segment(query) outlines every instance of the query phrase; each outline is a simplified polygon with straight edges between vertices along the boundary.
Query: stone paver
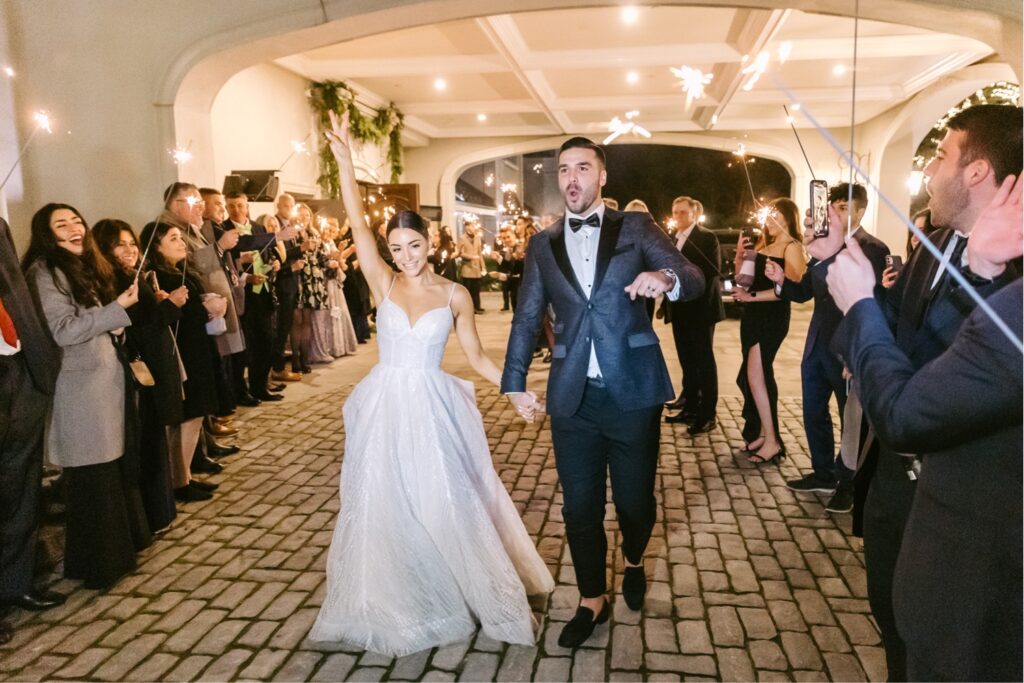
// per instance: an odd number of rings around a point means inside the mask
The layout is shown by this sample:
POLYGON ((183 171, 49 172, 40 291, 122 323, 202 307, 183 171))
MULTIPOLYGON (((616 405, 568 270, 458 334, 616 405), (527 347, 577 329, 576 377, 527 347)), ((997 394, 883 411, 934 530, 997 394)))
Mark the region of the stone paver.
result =
MULTIPOLYGON (((139 557, 139 570, 102 595, 53 576, 54 587, 71 593, 66 606, 38 614, 19 612, 8 618, 17 631, 14 641, 0 648, 0 680, 521 680, 884 680, 884 654, 867 603, 861 543, 849 534, 849 516, 828 516, 818 497, 793 495, 784 481, 810 470, 802 433, 798 366, 808 310, 796 307, 790 336, 779 355, 781 431, 790 457, 778 467, 757 468, 733 452, 740 442, 741 402, 733 384, 739 361, 737 321, 722 322, 716 335, 722 390, 717 429, 693 439, 684 430, 664 424, 657 480, 658 516, 646 561, 650 588, 643 612, 632 612, 616 597, 612 617, 584 647, 572 653, 557 646, 557 633, 574 612, 577 596, 564 530, 549 429, 518 422, 504 399, 470 372, 454 340, 444 363, 447 371, 477 381, 477 397, 496 467, 559 585, 543 613, 543 629, 535 647, 509 646, 479 634, 469 641, 392 660, 336 643, 314 643, 305 638, 324 597, 324 566, 338 507, 337 490, 344 439, 340 407, 353 386, 376 360, 373 344, 289 386, 283 403, 238 412, 242 452, 228 459, 213 501, 183 506, 173 527, 139 557)), ((485 296, 489 312, 477 320, 486 349, 500 360, 510 316, 496 313, 497 298, 485 296)), ((679 376, 667 326, 656 324, 674 378, 679 376)), ((617 534, 610 533, 614 585, 619 586, 622 570, 617 534)), ((530 385, 541 390, 547 373, 539 363, 530 385)), ((615 532, 614 509, 609 506, 608 531, 615 532)))

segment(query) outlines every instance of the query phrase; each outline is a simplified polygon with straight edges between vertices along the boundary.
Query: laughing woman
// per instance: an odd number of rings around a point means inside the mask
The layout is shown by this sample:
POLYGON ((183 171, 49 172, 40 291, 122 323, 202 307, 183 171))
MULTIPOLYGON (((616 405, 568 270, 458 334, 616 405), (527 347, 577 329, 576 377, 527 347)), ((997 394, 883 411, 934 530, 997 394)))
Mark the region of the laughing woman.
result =
POLYGON ((65 577, 83 580, 86 588, 106 588, 136 567, 135 552, 149 544, 150 536, 137 484, 125 467, 125 370, 115 347, 116 339, 131 322, 126 310, 138 301, 137 287, 134 283, 115 297, 113 269, 96 249, 80 212, 65 204, 47 204, 32 218, 31 241, 22 263, 26 278, 38 297, 52 335, 63 351, 47 434, 48 460, 64 469, 67 497, 65 577))

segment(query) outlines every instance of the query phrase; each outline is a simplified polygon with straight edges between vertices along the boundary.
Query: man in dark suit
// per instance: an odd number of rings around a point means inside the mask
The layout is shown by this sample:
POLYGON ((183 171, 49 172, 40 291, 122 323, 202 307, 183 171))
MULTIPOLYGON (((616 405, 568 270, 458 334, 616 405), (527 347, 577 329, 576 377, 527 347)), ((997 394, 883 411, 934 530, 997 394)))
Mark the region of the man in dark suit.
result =
POLYGON ((700 212, 698 202, 685 195, 675 199, 672 206, 673 218, 677 226, 676 246, 687 259, 701 270, 706 284, 705 293, 693 300, 670 302, 668 306, 674 341, 683 372, 682 389, 679 399, 667 407, 683 409, 678 415, 666 417, 666 423, 688 423, 690 436, 707 432, 714 428, 718 396, 718 378, 713 346, 715 325, 725 317, 720 288, 721 258, 719 241, 714 233, 699 224, 700 212))
MULTIPOLYGON (((273 286, 278 303, 273 345, 271 352, 273 370, 271 376, 274 381, 301 381, 303 375, 288 370, 285 366, 284 349, 289 337, 298 300, 299 281, 302 276, 300 272, 304 264, 303 253, 296 239, 282 239, 281 243, 285 248, 285 258, 281 263, 280 269, 276 274, 273 286)), ((290 228, 296 201, 291 195, 284 193, 277 200, 277 218, 281 229, 290 228)))
MULTIPOLYGON (((939 228, 929 236, 943 254, 939 260, 922 245, 911 256, 893 287, 886 292, 883 309, 897 344, 916 370, 946 351, 975 305, 953 282, 940 262, 965 270, 967 261, 964 255, 980 213, 993 200, 1006 177, 1022 173, 1022 109, 1014 107, 981 104, 963 111, 948 122, 946 135, 934 159, 927 167, 930 216, 939 228)), ((906 650, 893 613, 893 584, 898 559, 917 484, 915 459, 902 453, 917 453, 917 448, 901 448, 881 438, 857 474, 858 499, 863 498, 863 527, 869 600, 885 646, 890 679, 899 681, 906 677, 906 650)), ((1021 274, 1017 264, 1011 264, 999 273, 976 281, 974 286, 984 298, 992 295, 1021 274)))
MULTIPOLYGON (((32 582, 39 514, 43 448, 43 435, 47 411, 60 368, 61 352, 53 340, 44 318, 24 279, 8 224, 0 218, 0 617, 12 606, 33 610, 40 610, 62 604, 65 596, 35 589, 32 582)), ((0 624, 0 640, 10 637, 10 631, 0 624)))
MULTIPOLYGON (((876 270, 876 282, 880 282, 890 248, 863 229, 860 223, 868 204, 866 189, 860 184, 841 183, 830 189, 829 198, 831 223, 828 237, 815 239, 811 227, 806 228, 805 244, 812 258, 801 281, 797 283, 785 278, 782 268, 771 261, 766 267, 766 275, 776 283, 776 291, 782 299, 803 303, 814 298, 814 309, 809 326, 801 365, 803 418, 813 472, 800 479, 788 481, 787 486, 796 492, 825 492, 833 494, 826 508, 832 512, 850 512, 853 504, 852 471, 845 467, 836 453, 829 403, 832 395, 836 396, 841 423, 847 395, 842 363, 828 347, 842 316, 828 292, 825 277, 829 265, 844 245, 843 241, 849 231, 860 245, 876 270)), ((876 289, 881 294, 880 284, 876 289)))
POLYGON ((554 342, 547 397, 558 474, 564 491, 563 515, 581 597, 580 607, 558 638, 562 647, 577 647, 610 615, 606 592, 605 483, 609 470, 626 565, 622 587, 625 603, 633 610, 641 609, 646 583, 642 559, 655 519, 654 483, 659 447, 659 426, 662 404, 675 394, 643 300, 665 293, 669 299, 699 297, 704 291, 703 275, 673 245, 648 214, 607 209, 599 196, 607 178, 604 151, 585 137, 566 140, 559 151, 559 186, 566 204, 566 216, 532 238, 524 262, 524 274, 509 339, 501 388, 522 415, 530 420, 537 409, 536 397, 526 390, 526 376, 546 308, 550 304, 555 310, 554 342))
MULTIPOLYGON (((857 381, 866 414, 884 446, 881 457, 899 458, 895 451, 920 453, 919 474, 892 579, 892 614, 905 647, 906 668, 891 661, 891 641, 885 640, 891 680, 970 680, 1022 680, 1022 511, 1022 383, 1021 366, 1022 290, 1019 278, 987 299, 995 314, 1008 326, 1004 333, 982 308, 975 310, 958 330, 946 352, 920 367, 899 345, 865 281, 871 273, 860 250, 853 246, 831 266, 827 284, 846 317, 834 340, 857 381)), ((1019 176, 1010 175, 974 224, 968 244, 968 264, 961 272, 969 282, 979 284, 996 279, 1012 269, 1008 262, 1021 257, 1024 234, 1019 176)), ((870 577, 878 565, 868 564, 869 590, 878 583, 870 577)))

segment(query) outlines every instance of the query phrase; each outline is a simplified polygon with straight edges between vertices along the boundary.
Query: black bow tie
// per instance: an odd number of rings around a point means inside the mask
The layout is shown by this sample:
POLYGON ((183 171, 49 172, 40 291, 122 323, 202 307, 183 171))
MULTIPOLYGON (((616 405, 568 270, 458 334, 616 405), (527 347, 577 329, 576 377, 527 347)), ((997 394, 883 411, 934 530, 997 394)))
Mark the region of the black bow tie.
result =
POLYGON ((569 226, 574 233, 578 231, 583 225, 599 228, 600 226, 600 217, 596 212, 584 219, 569 217, 569 226))

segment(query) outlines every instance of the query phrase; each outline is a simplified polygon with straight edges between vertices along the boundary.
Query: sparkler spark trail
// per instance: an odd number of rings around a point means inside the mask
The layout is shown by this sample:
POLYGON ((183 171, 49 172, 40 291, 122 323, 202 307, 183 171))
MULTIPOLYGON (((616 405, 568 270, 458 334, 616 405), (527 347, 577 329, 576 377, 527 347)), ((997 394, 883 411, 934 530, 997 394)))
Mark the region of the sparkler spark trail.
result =
POLYGON ((191 161, 192 155, 188 147, 184 148, 179 146, 167 151, 173 159, 176 165, 180 166, 191 161))
POLYGON ((626 121, 619 119, 619 117, 614 117, 608 124, 608 129, 611 134, 604 139, 603 144, 608 144, 624 134, 631 133, 646 138, 651 138, 651 133, 633 120, 639 114, 639 110, 634 110, 625 113, 626 121))
POLYGON ((684 65, 677 69, 670 67, 670 71, 680 80, 679 86, 686 95, 686 108, 690 107, 694 100, 700 99, 704 96, 705 86, 709 84, 713 78, 713 74, 706 74, 698 69, 684 65))
POLYGON ((52 135, 51 120, 48 112, 42 110, 34 113, 33 116, 36 126, 33 130, 20 150, 17 158, 0 184, 0 192, 2 192, 7 183, 22 160, 31 144, 40 130, 44 130, 48 133, 52 135))

